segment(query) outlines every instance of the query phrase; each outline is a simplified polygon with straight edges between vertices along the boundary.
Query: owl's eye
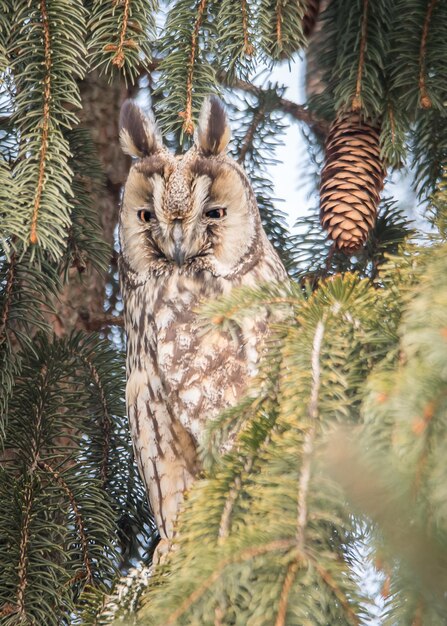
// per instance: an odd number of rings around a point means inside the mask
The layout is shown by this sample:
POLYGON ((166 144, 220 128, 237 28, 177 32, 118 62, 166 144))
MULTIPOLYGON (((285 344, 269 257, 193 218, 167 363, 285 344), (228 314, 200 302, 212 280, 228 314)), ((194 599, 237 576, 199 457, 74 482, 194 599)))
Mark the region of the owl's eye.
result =
POLYGON ((145 209, 139 209, 137 213, 138 218, 142 221, 146 223, 147 223, 152 219, 153 215, 154 214, 145 209))
POLYGON ((214 219, 218 219, 222 218, 226 216, 227 212, 226 208, 222 207, 216 207, 205 212, 205 215, 209 218, 214 219))

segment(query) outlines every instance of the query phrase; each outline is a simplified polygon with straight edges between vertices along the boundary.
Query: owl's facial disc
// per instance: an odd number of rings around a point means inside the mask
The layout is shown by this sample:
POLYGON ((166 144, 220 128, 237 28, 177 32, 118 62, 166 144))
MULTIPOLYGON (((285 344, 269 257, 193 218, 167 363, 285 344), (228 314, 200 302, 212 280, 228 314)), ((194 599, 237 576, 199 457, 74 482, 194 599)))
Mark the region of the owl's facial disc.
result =
POLYGON ((173 157, 163 145, 153 119, 147 118, 133 103, 128 102, 123 106, 121 140, 124 150, 139 159, 131 168, 124 192, 120 229, 123 255, 131 269, 138 273, 173 271, 177 267, 180 272, 209 271, 216 276, 229 276, 239 268, 252 262, 259 250, 260 219, 253 193, 244 172, 225 152, 230 133, 224 110, 217 99, 211 98, 205 101, 200 117, 195 146, 181 157, 173 157))
POLYGON ((190 271, 210 270, 214 275, 229 275, 246 253, 255 237, 256 219, 251 202, 248 185, 229 159, 221 160, 210 165, 210 159, 190 158, 185 157, 174 160, 169 157, 163 171, 151 172, 148 163, 136 164, 130 173, 125 192, 121 221, 121 230, 126 247, 123 251, 136 271, 145 272, 151 269, 158 271, 164 266, 171 265, 190 271), (186 159, 186 168, 182 160, 186 159))

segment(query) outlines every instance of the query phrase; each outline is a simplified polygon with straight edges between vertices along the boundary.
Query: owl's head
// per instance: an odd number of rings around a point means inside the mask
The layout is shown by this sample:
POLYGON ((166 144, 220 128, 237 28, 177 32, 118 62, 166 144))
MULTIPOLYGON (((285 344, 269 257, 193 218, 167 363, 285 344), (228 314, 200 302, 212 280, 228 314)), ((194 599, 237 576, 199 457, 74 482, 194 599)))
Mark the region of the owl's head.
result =
POLYGON ((140 274, 161 274, 167 271, 196 272, 207 270, 215 276, 230 277, 245 272, 256 263, 262 253, 262 230, 259 213, 251 186, 243 170, 226 152, 230 136, 230 130, 224 109, 218 98, 210 97, 203 103, 193 148, 181 156, 173 156, 163 144, 153 117, 149 117, 129 99, 122 107, 120 123, 120 139, 123 150, 135 158, 125 186, 120 219, 120 235, 123 258, 128 270, 140 274))

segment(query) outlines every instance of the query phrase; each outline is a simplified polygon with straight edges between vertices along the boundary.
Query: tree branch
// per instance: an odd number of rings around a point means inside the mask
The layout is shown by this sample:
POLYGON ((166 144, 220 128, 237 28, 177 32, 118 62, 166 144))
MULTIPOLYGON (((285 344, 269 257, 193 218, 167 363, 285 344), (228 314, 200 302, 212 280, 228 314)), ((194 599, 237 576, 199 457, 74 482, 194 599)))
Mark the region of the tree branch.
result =
POLYGON ((110 446, 111 426, 112 420, 109 412, 106 394, 101 378, 97 369, 92 361, 88 357, 81 353, 76 355, 89 371, 93 381, 99 393, 99 398, 102 410, 102 415, 103 441, 102 450, 103 454, 101 463, 100 474, 103 486, 105 488, 108 477, 108 469, 110 446))
POLYGON ((11 303, 13 287, 15 278, 16 262, 16 254, 14 251, 11 257, 9 267, 7 271, 5 288, 4 293, 4 305, 3 310, 0 317, 0 337, 2 337, 7 325, 11 303))
POLYGON ((186 87, 186 96, 185 111, 182 111, 179 115, 184 119, 183 126, 183 130, 188 134, 192 135, 194 130, 194 124, 192 118, 192 104, 193 78, 195 66, 196 56, 198 45, 199 32, 206 6, 207 0, 201 0, 197 9, 197 15, 191 39, 191 46, 188 64, 187 80, 186 87))
MULTIPOLYGON (((84 571, 81 576, 86 578, 86 584, 93 584, 93 576, 88 549, 88 540, 81 513, 77 504, 74 494, 60 473, 46 462, 41 460, 36 463, 44 471, 52 475, 56 482, 60 485, 67 496, 74 514, 81 544, 82 557, 85 569, 85 573, 84 571)), ((81 578, 80 574, 78 574, 78 578, 81 578)))
MULTIPOLYGON (((301 121, 307 124, 316 132, 325 136, 329 129, 329 122, 316 116, 304 106, 282 97, 278 96, 275 108, 282 111, 296 120, 301 121)), ((262 97, 265 93, 264 89, 241 79, 230 79, 229 74, 223 70, 217 72, 217 79, 222 85, 250 93, 258 97, 262 97)))
POLYGON ((255 546, 249 547, 232 556, 217 563, 214 572, 204 580, 182 603, 167 619, 164 626, 173 626, 182 615, 195 603, 200 599, 203 595, 219 578, 225 568, 229 565, 236 563, 243 563, 247 561, 271 552, 280 552, 289 550, 294 547, 294 542, 287 540, 277 540, 260 546, 255 546))
POLYGON ((308 409, 308 416, 311 425, 305 435, 303 447, 303 457, 298 486, 298 508, 297 531, 297 544, 300 551, 304 551, 305 541, 305 532, 308 517, 307 502, 310 481, 311 467, 316 431, 316 422, 318 418, 318 397, 321 379, 320 366, 320 359, 321 347, 325 328, 323 322, 319 321, 316 328, 313 342, 311 359, 312 377, 312 381, 311 394, 308 409))
POLYGON ((431 0, 428 5, 423 27, 419 55, 419 79, 420 101, 421 107, 426 109, 431 108, 432 104, 426 88, 426 49, 429 29, 433 10, 438 0, 431 0))
POLYGON ((368 15, 368 0, 363 0, 363 12, 361 26, 360 46, 359 55, 359 59, 356 82, 356 90, 351 107, 353 111, 360 111, 362 107, 362 99, 361 95, 362 87, 362 80, 364 69, 364 59, 366 47, 368 15))
POLYGON ((107 313, 95 315, 91 315, 89 311, 85 308, 78 309, 78 315, 84 326, 87 331, 98 331, 106 327, 114 326, 123 327, 124 323, 123 316, 119 316, 107 313))
POLYGON ((239 155, 237 161, 239 164, 243 164, 245 160, 247 153, 253 151, 253 143, 256 132, 258 127, 262 122, 265 115, 265 108, 262 104, 253 116, 251 123, 243 139, 241 147, 239 151, 239 155))
POLYGON ((288 600, 291 589, 295 581, 300 562, 298 557, 289 564, 283 584, 280 596, 277 618, 276 617, 275 626, 285 626, 288 604, 288 600))
POLYGON ((45 187, 47 153, 49 138, 50 112, 50 105, 52 92, 51 85, 52 53, 51 55, 51 37, 46 0, 41 0, 41 9, 44 47, 44 59, 45 75, 43 81, 43 109, 41 127, 41 142, 39 154, 39 171, 31 222, 30 234, 29 239, 31 244, 35 244, 38 242, 37 231, 37 224, 42 195, 45 187))

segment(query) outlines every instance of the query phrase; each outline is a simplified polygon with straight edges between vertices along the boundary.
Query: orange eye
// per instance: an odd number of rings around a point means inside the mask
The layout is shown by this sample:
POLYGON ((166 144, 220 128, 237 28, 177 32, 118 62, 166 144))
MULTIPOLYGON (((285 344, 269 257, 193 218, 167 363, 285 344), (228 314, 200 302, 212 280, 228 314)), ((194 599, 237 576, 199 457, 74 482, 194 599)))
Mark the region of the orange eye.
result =
POLYGON ((140 209, 139 211, 138 209, 137 215, 140 220, 146 223, 148 223, 151 219, 153 216, 153 214, 149 211, 144 209, 140 209))
POLYGON ((222 218, 226 216, 227 212, 226 208, 222 207, 216 207, 205 212, 205 215, 209 218, 214 219, 218 219, 222 218))

